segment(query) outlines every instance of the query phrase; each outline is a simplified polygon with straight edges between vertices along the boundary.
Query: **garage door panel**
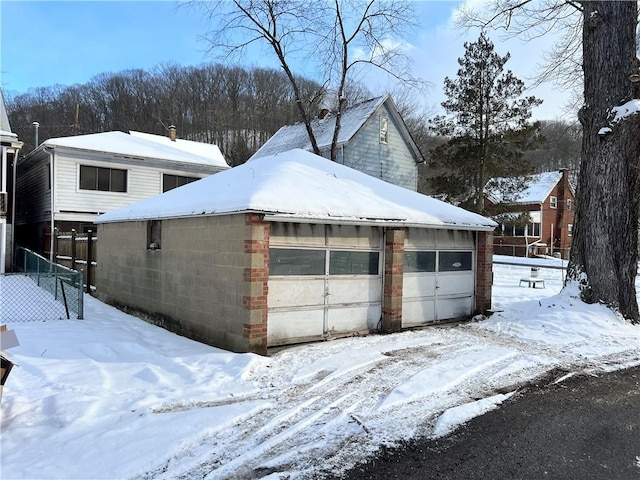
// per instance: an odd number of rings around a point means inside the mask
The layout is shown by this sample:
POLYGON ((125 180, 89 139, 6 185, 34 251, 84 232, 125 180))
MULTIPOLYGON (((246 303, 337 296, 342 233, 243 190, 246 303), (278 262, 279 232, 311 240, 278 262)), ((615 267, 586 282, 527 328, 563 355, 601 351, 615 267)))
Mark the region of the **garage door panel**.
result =
POLYGON ((406 274, 403 279, 403 298, 428 297, 434 296, 436 291, 436 276, 432 274, 406 274))
POLYGON ((375 330, 378 326, 381 316, 381 305, 379 303, 367 305, 357 305, 341 307, 335 306, 327 310, 327 326, 329 334, 337 334, 375 330))
POLYGON ((324 334, 323 329, 323 319, 324 315, 322 309, 312 309, 308 310, 298 309, 294 311, 270 311, 267 324, 267 341, 270 346, 290 343, 292 339, 315 337, 320 337, 324 334))
POLYGON ((473 294, 474 290, 474 276, 472 272, 469 273, 439 274, 438 281, 438 295, 470 294, 473 294))
POLYGON ((324 279, 313 279, 306 277, 302 279, 276 279, 272 278, 269 282, 268 303, 269 307, 287 307, 300 306, 323 305, 325 292, 324 279))
POLYGON ((373 277, 358 278, 350 277, 330 277, 328 280, 328 291, 327 304, 332 305, 354 303, 371 303, 375 302, 380 303, 381 299, 381 281, 379 277, 373 277))
POLYGON ((430 323, 436 320, 435 311, 435 299, 411 299, 403 301, 402 322, 402 327, 408 327, 422 325, 430 323))
POLYGON ((472 302, 472 297, 465 297, 459 298, 438 298, 437 313, 438 320, 444 320, 468 316, 471 312, 472 302))

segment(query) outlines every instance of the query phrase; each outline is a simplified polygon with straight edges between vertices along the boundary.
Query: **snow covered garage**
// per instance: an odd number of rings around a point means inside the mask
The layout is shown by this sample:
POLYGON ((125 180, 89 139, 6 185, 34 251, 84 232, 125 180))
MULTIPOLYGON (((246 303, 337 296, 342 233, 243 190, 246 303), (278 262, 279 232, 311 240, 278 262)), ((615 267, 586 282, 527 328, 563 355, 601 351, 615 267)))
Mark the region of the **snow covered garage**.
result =
POLYGON ((98 252, 97 293, 104 301, 147 313, 150 319, 168 329, 212 345, 240 352, 266 353, 268 347, 358 333, 391 331, 469 315, 491 308, 491 265, 493 221, 407 189, 403 189, 300 149, 260 159, 98 217, 100 245, 98 252))

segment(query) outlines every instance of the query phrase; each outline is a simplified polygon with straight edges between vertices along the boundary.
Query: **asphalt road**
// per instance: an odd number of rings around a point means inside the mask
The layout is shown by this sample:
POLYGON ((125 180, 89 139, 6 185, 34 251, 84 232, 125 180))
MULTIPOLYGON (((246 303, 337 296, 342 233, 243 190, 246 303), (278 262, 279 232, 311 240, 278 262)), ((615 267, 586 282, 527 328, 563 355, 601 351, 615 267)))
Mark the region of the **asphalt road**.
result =
POLYGON ((411 442, 398 449, 384 451, 376 458, 351 470, 344 478, 351 480, 375 479, 440 480, 640 480, 640 366, 630 369, 597 376, 572 377, 558 384, 549 384, 562 375, 557 373, 532 385, 497 409, 473 420, 448 437, 437 440, 411 442))

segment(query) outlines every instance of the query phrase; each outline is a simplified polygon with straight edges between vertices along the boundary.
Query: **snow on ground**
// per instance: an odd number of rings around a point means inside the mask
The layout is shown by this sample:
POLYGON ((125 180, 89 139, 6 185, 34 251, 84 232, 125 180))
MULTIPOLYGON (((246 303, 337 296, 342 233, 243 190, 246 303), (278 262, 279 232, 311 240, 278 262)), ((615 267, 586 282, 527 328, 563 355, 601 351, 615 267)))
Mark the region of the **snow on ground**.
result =
POLYGON ((640 364, 640 326, 629 325, 601 306, 580 304, 571 289, 561 292, 563 270, 540 269, 546 289, 519 287, 518 280, 529 275, 529 267, 495 265, 494 307, 499 311, 488 320, 409 331, 397 334, 350 338, 293 347, 266 358, 251 354, 234 354, 182 338, 107 306, 90 297, 86 298, 85 320, 8 323, 22 344, 9 352, 16 366, 5 384, 2 401, 1 474, 2 479, 168 479, 321 478, 323 474, 338 474, 371 455, 382 445, 391 445, 418 436, 441 436, 453 431, 458 425, 499 405, 527 382, 553 371, 556 379, 585 371, 593 374, 640 364))

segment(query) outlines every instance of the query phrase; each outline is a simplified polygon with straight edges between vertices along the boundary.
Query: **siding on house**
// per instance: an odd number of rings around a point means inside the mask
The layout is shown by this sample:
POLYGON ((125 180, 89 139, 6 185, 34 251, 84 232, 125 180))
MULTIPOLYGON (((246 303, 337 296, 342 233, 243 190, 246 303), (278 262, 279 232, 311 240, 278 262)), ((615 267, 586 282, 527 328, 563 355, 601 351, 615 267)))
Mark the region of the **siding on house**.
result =
POLYGON ((414 191, 417 191, 417 162, 420 160, 415 158, 405 138, 402 134, 395 118, 391 113, 387 105, 383 104, 379 110, 368 120, 358 133, 344 148, 344 164, 369 175, 414 191), (380 142, 380 119, 383 115, 388 119, 389 131, 389 138, 387 144, 380 142))
POLYGON ((17 226, 21 225, 51 221, 51 205, 49 183, 50 169, 48 160, 40 163, 33 163, 25 168, 18 168, 17 176, 16 195, 16 216, 15 223, 17 226))
POLYGON ((55 155, 54 219, 61 221, 78 221, 91 222, 98 214, 128 205, 152 196, 162 193, 162 173, 205 178, 205 174, 167 168, 160 170, 156 167, 136 166, 123 162, 102 160, 67 153, 55 155), (79 170, 81 165, 127 170, 127 192, 112 192, 85 190, 79 189, 79 170))

